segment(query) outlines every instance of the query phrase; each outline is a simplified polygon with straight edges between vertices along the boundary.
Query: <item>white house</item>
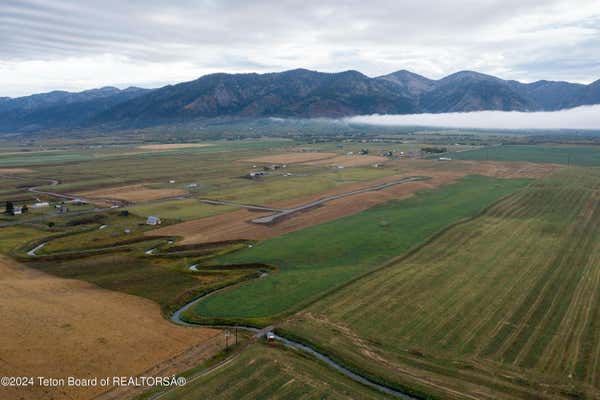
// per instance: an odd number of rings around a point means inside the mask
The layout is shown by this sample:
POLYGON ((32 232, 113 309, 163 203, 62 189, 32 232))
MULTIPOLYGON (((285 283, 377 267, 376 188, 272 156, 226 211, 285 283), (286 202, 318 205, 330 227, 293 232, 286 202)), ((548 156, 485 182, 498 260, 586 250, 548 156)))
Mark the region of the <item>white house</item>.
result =
POLYGON ((151 225, 156 225, 161 224, 161 221, 159 217, 153 216, 148 216, 147 219, 146 224, 151 225))

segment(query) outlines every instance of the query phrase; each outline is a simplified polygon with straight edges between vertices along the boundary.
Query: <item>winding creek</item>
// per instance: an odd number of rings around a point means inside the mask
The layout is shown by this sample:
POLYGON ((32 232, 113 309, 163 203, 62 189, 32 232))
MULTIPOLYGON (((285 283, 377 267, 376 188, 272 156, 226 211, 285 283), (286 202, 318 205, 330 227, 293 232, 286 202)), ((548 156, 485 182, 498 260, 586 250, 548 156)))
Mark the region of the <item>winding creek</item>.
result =
MULTIPOLYGON (((405 400, 419 400, 416 398, 406 393, 375 382, 350 370, 338 363, 328 356, 307 345, 294 341, 273 333, 273 338, 277 341, 288 347, 305 353, 311 355, 352 380, 386 394, 405 400)), ((191 327, 197 327, 201 326, 206 327, 206 325, 191 323, 181 319, 183 313, 208 297, 228 288, 219 289, 199 297, 186 304, 172 314, 170 320, 176 324, 191 327)), ((261 330, 254 327, 239 325, 228 327, 245 330, 254 333, 258 336, 262 336, 271 331, 266 328, 261 330)))
MULTIPOLYGON (((273 333, 273 338, 277 341, 288 347, 305 353, 311 355, 352 380, 366 386, 368 386, 383 393, 405 400, 419 400, 416 398, 406 393, 375 382, 350 370, 332 359, 328 355, 324 354, 309 346, 273 333)), ((184 321, 182 318, 183 313, 208 297, 216 294, 226 289, 230 289, 231 285, 226 287, 212 291, 193 300, 184 305, 173 313, 170 318, 171 322, 178 325, 193 327, 206 327, 211 325, 205 325, 184 321)), ((227 327, 230 328, 235 328, 248 331, 254 333, 256 337, 261 337, 270 332, 270 328, 259 329, 254 327, 239 325, 227 327)), ((48 242, 44 242, 26 252, 30 256, 37 256, 36 252, 45 246, 48 242)), ((256 279, 261 279, 267 277, 269 273, 263 272, 256 279)), ((146 254, 151 254, 156 248, 146 251, 146 254)), ((193 265, 189 270, 196 270, 197 265, 193 265)), ((217 328, 221 328, 224 326, 213 326, 217 328)))
MULTIPOLYGON (((272 338, 277 341, 288 347, 305 353, 323 362, 340 373, 354 381, 361 384, 372 388, 382 393, 404 400, 419 400, 409 394, 375 382, 367 378, 352 371, 335 361, 327 355, 305 344, 295 341, 289 339, 271 332, 272 327, 260 329, 251 326, 235 325, 227 328, 235 328, 248 331, 254 333, 256 337, 263 337, 268 333, 272 333, 272 338)), ((193 327, 208 327, 211 325, 205 325, 184 321, 182 318, 183 313, 210 296, 214 295, 226 289, 230 289, 231 285, 226 287, 212 291, 193 300, 184 305, 173 313, 170 318, 171 322, 178 325, 193 327)), ((27 251, 27 255, 32 256, 37 256, 37 252, 49 242, 44 242, 27 251)), ((154 254, 157 249, 153 248, 145 251, 146 256, 154 254)), ((269 273, 263 272, 256 279, 266 278, 269 273)), ((188 269, 192 271, 197 271, 197 265, 193 265, 188 269)), ((217 328, 223 328, 223 326, 213 326, 217 328)), ((408 182, 415 178, 411 178, 408 182)), ((395 182, 392 184, 399 184, 395 182)))

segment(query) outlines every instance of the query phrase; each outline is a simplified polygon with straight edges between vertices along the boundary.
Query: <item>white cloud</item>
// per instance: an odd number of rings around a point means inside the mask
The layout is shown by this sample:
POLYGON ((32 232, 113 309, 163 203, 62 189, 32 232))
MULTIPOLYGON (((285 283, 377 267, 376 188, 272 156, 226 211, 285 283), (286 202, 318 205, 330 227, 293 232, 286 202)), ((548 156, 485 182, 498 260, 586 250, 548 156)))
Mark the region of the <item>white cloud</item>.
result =
POLYGON ((484 111, 461 113, 422 114, 398 115, 379 115, 357 116, 343 119, 348 123, 388 126, 413 126, 459 128, 492 129, 566 129, 589 130, 600 130, 600 105, 584 106, 566 110, 547 112, 522 112, 484 111))
POLYGON ((91 0, 83 2, 76 0, 1 0, 0 5, 0 59, 2 76, 0 95, 20 95, 53 88, 85 89, 95 86, 133 84, 148 86, 193 79, 209 71, 240 72, 266 72, 302 67, 327 71, 356 69, 372 76, 406 68, 435 79, 462 69, 475 69, 507 78, 529 81, 539 79, 560 79, 589 82, 600 78, 600 0, 464 0, 451 2, 443 0, 399 1, 379 0, 367 1, 349 0, 182 0, 175 2, 152 0, 91 0), (104 66, 100 68, 85 69, 97 63, 104 66), (73 66, 67 73, 64 66, 67 62, 73 66), (36 74, 48 79, 35 79, 36 74))

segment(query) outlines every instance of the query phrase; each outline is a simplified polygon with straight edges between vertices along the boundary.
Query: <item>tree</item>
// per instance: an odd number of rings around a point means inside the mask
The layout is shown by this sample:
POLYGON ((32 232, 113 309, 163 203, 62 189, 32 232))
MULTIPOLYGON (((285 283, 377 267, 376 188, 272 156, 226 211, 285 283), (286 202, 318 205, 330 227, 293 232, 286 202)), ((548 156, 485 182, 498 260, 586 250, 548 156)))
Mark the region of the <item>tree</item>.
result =
POLYGON ((9 215, 14 215, 14 205, 12 202, 8 201, 7 200, 6 205, 5 213, 9 215))

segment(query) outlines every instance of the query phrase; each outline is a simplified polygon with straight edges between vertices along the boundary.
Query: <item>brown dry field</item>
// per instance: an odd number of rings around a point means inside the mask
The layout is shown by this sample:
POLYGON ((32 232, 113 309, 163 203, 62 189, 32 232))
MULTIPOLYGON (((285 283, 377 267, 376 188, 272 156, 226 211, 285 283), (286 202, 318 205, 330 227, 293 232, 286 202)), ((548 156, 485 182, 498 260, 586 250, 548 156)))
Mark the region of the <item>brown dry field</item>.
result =
POLYGON ((0 174, 9 175, 13 174, 30 173, 34 172, 33 170, 26 168, 0 168, 0 174))
MULTIPOLYGON (((146 299, 102 289, 81 281, 58 278, 26 267, 0 255, 0 307, 2 318, 0 341, 0 376, 92 377, 111 376, 135 376, 159 365, 169 365, 189 350, 216 340, 221 331, 205 328, 188 328, 175 326, 163 318, 158 305, 146 299)), ((12 388, 0 387, 0 399, 89 399, 103 392, 107 388, 45 388, 37 386, 30 388, 12 388)), ((205 357, 215 354, 216 349, 205 357)))
POLYGON ((389 160, 385 157, 369 155, 339 155, 332 158, 307 162, 304 164, 309 165, 341 166, 348 167, 366 165, 378 163, 383 163, 389 160))
POLYGON ((151 189, 144 187, 144 184, 133 185, 105 188, 82 192, 77 193, 74 195, 89 199, 118 199, 133 202, 149 201, 158 199, 183 195, 187 193, 185 190, 177 188, 159 189, 151 189))
POLYGON ((411 196, 418 191, 433 188, 454 182, 458 178, 471 174, 477 174, 502 178, 539 178, 555 170, 558 166, 525 163, 466 162, 455 163, 447 167, 434 161, 415 160, 401 162, 404 171, 410 171, 375 180, 342 186, 325 192, 288 201, 276 203, 270 206, 284 208, 297 206, 322 197, 354 190, 415 175, 432 176, 429 181, 412 182, 390 187, 379 191, 363 193, 329 202, 319 207, 292 216, 272 226, 253 224, 250 220, 270 213, 257 212, 244 209, 214 216, 185 222, 150 231, 145 235, 154 236, 183 236, 182 244, 196 244, 238 239, 259 240, 273 237, 360 212, 393 199, 401 199, 411 196))
POLYGON ((173 144, 154 144, 138 146, 138 148, 148 150, 160 150, 179 149, 184 148, 203 147, 212 146, 212 144, 204 143, 177 143, 173 144))
POLYGON ((326 159, 330 159, 336 156, 336 153, 318 152, 291 152, 282 154, 263 156, 259 157, 250 159, 240 160, 246 162, 267 163, 282 164, 305 163, 309 161, 321 160, 326 159))

